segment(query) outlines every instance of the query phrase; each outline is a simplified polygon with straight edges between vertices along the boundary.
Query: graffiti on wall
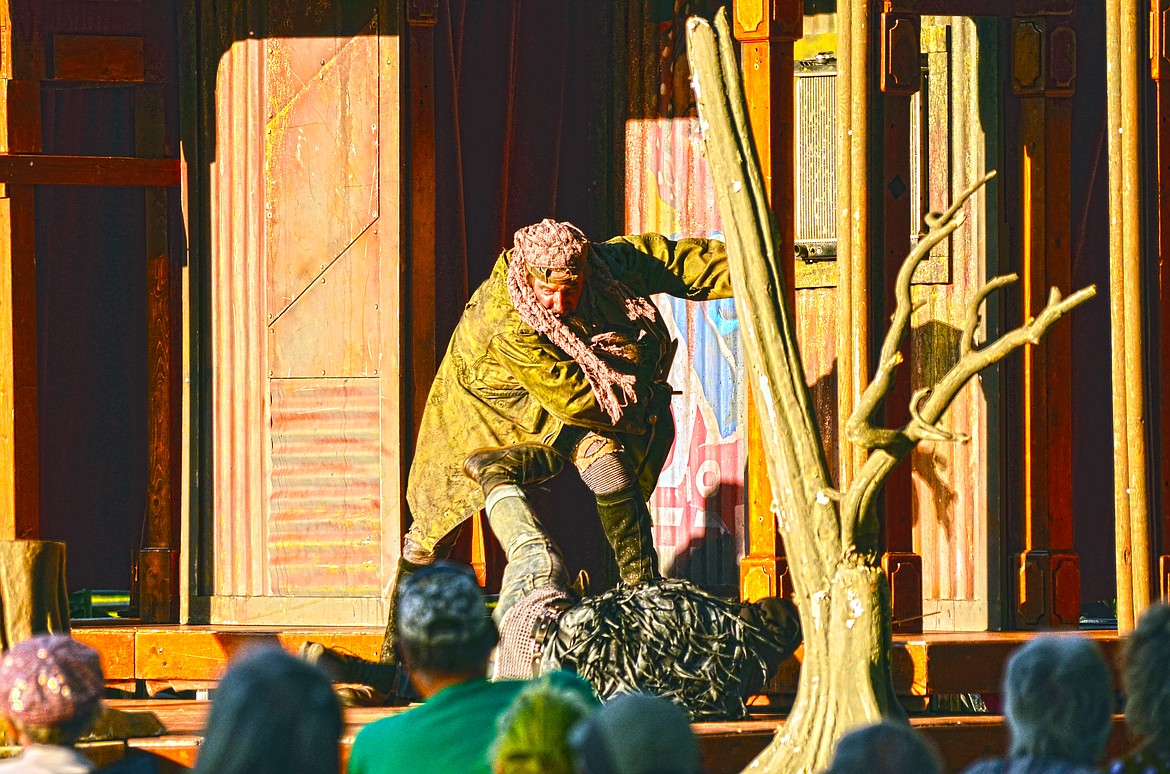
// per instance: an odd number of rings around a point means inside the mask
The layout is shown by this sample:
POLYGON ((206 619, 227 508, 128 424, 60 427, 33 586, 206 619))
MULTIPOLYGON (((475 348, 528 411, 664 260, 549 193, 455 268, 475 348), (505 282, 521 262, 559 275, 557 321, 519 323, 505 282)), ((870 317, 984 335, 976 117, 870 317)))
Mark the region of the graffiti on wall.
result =
MULTIPOLYGON (((655 300, 679 346, 669 381, 677 392, 671 405, 678 435, 651 502, 656 541, 665 573, 687 577, 709 588, 735 588, 738 581, 738 561, 743 555, 743 533, 746 397, 739 326, 732 299, 697 303, 662 295, 655 300)), ((706 163, 701 154, 697 118, 631 120, 627 125, 627 230, 631 233, 658 232, 675 239, 685 237, 721 237, 721 228, 706 163)))

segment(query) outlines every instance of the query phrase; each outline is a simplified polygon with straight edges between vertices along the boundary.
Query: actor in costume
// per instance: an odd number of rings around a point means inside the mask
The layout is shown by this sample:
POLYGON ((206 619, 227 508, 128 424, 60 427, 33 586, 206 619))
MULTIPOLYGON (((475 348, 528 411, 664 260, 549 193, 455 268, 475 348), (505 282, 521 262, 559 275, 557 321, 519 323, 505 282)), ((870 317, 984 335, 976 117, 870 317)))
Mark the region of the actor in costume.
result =
MULTIPOLYGON (((407 497, 414 521, 405 538, 396 581, 447 555, 461 523, 482 508, 508 557, 497 620, 523 595, 535 588, 566 585, 564 562, 527 503, 523 487, 553 477, 568 459, 594 494, 603 531, 613 549, 622 582, 633 584, 659 577, 647 502, 674 440, 668 376, 677 346, 649 296, 660 292, 697 301, 731 296, 730 276, 723 242, 701 239, 671 240, 656 234, 621 237, 593 244, 573 225, 548 219, 515 232, 514 247, 500 256, 491 274, 468 301, 430 390, 409 475, 407 497)), ((395 605, 393 598, 381 661, 395 664, 394 645, 395 605)))

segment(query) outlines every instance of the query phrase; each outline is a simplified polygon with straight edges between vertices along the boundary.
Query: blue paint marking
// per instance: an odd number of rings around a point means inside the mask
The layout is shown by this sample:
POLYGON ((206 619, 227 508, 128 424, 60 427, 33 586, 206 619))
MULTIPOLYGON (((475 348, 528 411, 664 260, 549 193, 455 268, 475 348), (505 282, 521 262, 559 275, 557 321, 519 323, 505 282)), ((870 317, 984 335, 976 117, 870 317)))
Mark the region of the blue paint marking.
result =
MULTIPOLYGON (((669 297, 668 301, 674 320, 678 323, 681 353, 688 352, 688 331, 693 327, 695 334, 691 366, 695 370, 704 398, 711 407, 717 420, 720 438, 727 438, 738 428, 738 421, 743 409, 742 347, 734 299, 722 299, 699 303, 669 297), (729 364, 723 352, 724 347, 731 353, 733 363, 729 364), (688 324, 688 314, 693 316, 693 326, 688 324)), ((723 239, 722 231, 709 232, 708 238, 723 239)), ((683 238, 678 233, 667 235, 672 240, 683 238)))

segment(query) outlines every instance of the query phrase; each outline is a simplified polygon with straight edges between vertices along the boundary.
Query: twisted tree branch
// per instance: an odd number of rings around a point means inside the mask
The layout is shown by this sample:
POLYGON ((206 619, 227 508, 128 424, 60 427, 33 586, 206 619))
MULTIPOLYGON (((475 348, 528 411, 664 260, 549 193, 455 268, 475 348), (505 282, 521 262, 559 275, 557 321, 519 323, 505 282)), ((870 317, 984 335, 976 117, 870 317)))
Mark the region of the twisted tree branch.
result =
MULTIPOLYGON (((872 499, 895 465, 922 440, 952 440, 935 425, 962 388, 981 370, 1001 360, 1011 352, 1027 344, 1037 344, 1050 327, 1063 316, 1096 294, 1096 286, 1089 285, 1064 299, 1057 288, 1051 288, 1048 304, 1037 316, 981 348, 966 346, 959 360, 928 393, 917 393, 911 409, 915 417, 900 433, 901 437, 892 445, 877 450, 869 456, 845 494, 842 503, 842 539, 846 548, 855 544, 855 535, 876 536, 876 519, 872 507, 872 499)), ((1001 277, 986 283, 973 302, 968 321, 968 330, 974 330, 969 319, 992 291, 1011 282, 1012 277, 1001 277)), ((870 546, 857 546, 858 550, 869 550, 870 546)))
POLYGON ((992 171, 969 186, 943 214, 931 213, 924 218, 927 229, 901 266, 895 281, 895 309, 881 349, 877 369, 873 379, 864 390, 858 404, 846 423, 845 434, 849 440, 867 449, 887 448, 902 441, 902 431, 876 427, 871 420, 892 388, 894 369, 904 361, 899 350, 916 306, 911 300, 911 282, 917 268, 935 246, 965 222, 961 210, 966 201, 996 174, 992 171))
POLYGON ((1013 273, 996 277, 982 286, 969 304, 966 324, 960 343, 960 358, 964 357, 969 353, 975 350, 974 338, 982 317, 981 310, 986 299, 992 292, 1018 280, 1018 275, 1013 273))

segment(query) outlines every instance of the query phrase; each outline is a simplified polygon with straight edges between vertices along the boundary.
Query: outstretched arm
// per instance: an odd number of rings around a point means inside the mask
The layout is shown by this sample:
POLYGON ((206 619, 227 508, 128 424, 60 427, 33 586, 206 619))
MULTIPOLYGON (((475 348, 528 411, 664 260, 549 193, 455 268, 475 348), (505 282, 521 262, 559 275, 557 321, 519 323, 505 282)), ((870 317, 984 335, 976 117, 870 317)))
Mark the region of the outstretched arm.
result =
POLYGON ((619 237, 603 243, 594 243, 593 248, 609 265, 616 278, 641 295, 664 293, 692 300, 704 300, 732 297, 732 289, 724 242, 711 239, 684 239, 675 241, 658 234, 645 234, 619 237))

